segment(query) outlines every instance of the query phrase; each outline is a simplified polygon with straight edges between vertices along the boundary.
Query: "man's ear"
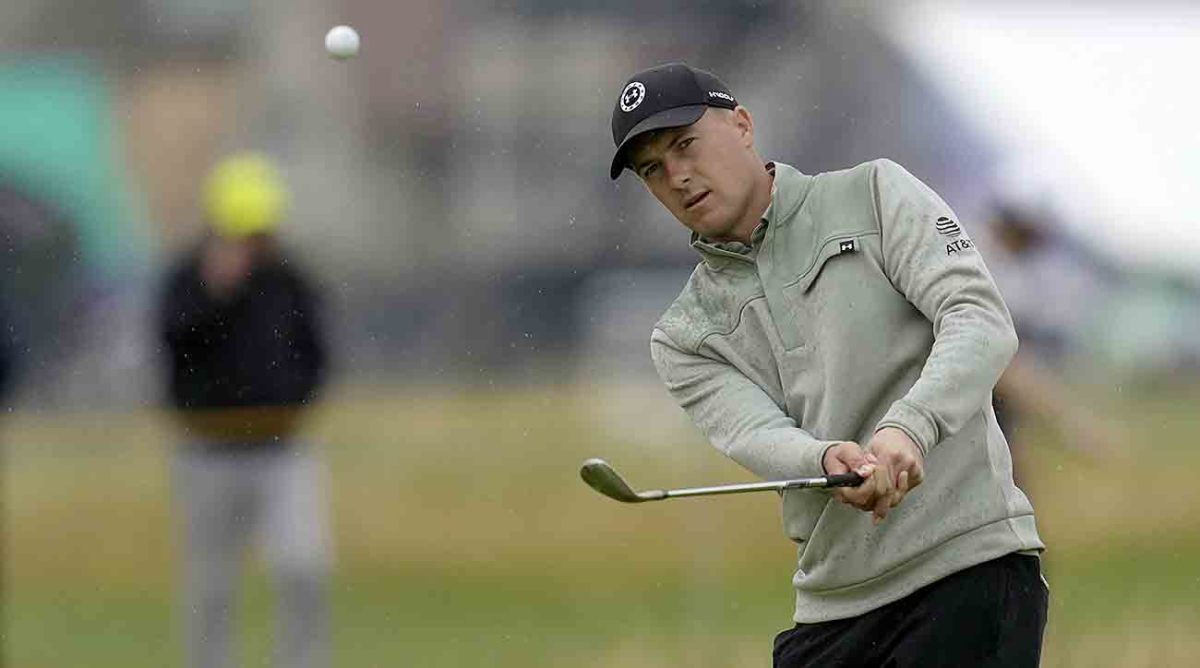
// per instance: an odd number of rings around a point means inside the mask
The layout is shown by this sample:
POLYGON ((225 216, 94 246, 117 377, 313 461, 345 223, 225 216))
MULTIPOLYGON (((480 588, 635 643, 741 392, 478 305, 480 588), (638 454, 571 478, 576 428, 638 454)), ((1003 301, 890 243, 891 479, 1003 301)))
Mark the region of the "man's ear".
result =
POLYGON ((754 147, 754 116, 750 116, 750 110, 738 104, 737 109, 733 109, 733 121, 738 127, 738 132, 742 133, 742 141, 748 149, 754 147))
POLYGON ((754 142, 754 124, 753 119, 749 111, 744 106, 738 105, 733 111, 733 120, 746 147, 752 147, 754 142))

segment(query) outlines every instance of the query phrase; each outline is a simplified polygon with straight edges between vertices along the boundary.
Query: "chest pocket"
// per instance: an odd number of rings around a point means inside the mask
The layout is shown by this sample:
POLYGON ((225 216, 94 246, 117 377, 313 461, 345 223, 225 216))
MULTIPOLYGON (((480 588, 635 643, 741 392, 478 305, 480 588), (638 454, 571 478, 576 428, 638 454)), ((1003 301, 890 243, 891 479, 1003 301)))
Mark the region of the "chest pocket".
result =
POLYGON ((862 235, 848 235, 828 240, 819 250, 811 267, 786 289, 804 294, 809 293, 816 282, 824 273, 830 273, 827 268, 836 263, 849 261, 851 257, 864 253, 862 235))
POLYGON ((860 314, 855 312, 862 287, 869 279, 872 264, 864 240, 871 237, 870 233, 850 233, 829 238, 817 251, 811 264, 801 275, 783 286, 782 295, 791 313, 795 333, 802 349, 812 351, 820 347, 821 340, 836 340, 854 325, 860 314))

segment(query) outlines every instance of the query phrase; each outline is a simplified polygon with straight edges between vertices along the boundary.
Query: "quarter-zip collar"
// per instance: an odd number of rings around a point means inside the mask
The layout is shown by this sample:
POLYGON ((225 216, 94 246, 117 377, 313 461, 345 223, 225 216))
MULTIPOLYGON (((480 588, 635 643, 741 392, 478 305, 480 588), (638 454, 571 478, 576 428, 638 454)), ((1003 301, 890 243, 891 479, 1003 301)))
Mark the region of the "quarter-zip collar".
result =
POLYGON ((774 168, 771 200, 763 214, 760 224, 753 230, 750 245, 739 242, 711 242, 692 232, 691 245, 712 269, 721 270, 734 260, 754 264, 758 249, 766 238, 769 230, 788 224, 807 196, 813 178, 784 163, 768 163, 767 169, 774 168))

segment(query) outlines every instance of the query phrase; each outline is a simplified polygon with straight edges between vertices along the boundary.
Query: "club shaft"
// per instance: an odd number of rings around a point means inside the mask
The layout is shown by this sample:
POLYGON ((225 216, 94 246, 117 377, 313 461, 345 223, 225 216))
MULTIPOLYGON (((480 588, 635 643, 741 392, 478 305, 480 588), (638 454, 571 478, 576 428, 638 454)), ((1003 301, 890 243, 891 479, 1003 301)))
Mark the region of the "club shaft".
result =
POLYGON ((662 490, 662 498, 671 498, 731 494, 764 491, 779 491, 787 489, 822 488, 831 486, 831 481, 829 477, 810 478, 753 483, 735 484, 707 487, 687 488, 672 490, 662 490))

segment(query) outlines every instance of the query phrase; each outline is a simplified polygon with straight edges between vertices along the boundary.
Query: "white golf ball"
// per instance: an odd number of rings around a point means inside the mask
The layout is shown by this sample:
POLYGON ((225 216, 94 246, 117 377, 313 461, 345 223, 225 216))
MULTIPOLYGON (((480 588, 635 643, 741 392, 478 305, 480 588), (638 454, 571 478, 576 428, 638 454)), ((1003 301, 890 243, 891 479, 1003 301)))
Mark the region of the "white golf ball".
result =
POLYGON ((336 59, 347 59, 353 57, 358 53, 360 46, 360 38, 358 34, 352 27, 344 25, 338 25, 329 30, 325 37, 325 46, 328 53, 336 59))

